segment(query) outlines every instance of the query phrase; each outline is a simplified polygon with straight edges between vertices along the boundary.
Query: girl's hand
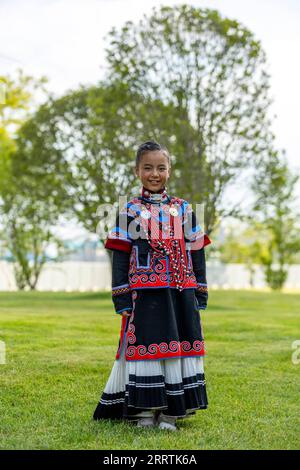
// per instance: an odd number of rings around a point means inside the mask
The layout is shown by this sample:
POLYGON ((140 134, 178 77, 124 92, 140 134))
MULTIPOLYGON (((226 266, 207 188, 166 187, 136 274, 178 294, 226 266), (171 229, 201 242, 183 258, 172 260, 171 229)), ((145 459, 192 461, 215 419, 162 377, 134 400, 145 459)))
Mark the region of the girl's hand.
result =
POLYGON ((131 312, 127 311, 123 311, 125 312, 122 312, 122 315, 127 317, 131 316, 131 312))

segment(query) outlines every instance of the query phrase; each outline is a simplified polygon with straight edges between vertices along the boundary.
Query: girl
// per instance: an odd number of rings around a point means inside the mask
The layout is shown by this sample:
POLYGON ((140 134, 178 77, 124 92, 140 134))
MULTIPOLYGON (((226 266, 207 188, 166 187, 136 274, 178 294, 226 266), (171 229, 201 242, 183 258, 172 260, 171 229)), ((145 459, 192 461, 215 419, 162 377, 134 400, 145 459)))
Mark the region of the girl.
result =
POLYGON ((194 212, 188 202, 168 194, 166 183, 170 176, 170 156, 166 148, 153 141, 147 141, 137 149, 135 174, 141 181, 140 195, 131 200, 116 217, 116 225, 109 234, 105 243, 106 248, 112 250, 112 298, 116 312, 122 316, 122 320, 118 351, 110 376, 93 415, 93 419, 125 419, 135 422, 139 427, 152 426, 177 431, 176 420, 193 415, 197 409, 206 409, 208 405, 204 372, 204 339, 201 322, 200 311, 206 308, 208 299, 204 247, 212 242, 197 223, 194 212))

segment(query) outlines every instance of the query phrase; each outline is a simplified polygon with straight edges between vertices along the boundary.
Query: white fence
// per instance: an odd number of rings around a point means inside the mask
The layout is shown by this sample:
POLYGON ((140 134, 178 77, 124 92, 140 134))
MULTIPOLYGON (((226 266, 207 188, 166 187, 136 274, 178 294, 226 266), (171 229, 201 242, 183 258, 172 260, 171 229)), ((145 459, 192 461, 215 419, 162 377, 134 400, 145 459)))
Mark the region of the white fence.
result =
MULTIPOLYGON (((45 264, 37 285, 37 290, 44 291, 88 291, 111 290, 111 274, 109 261, 105 262, 66 261, 61 263, 49 263, 45 264)), ((207 262, 207 278, 208 286, 212 288, 232 288, 236 289, 243 288, 250 288, 250 276, 249 272, 244 265, 238 264, 222 264, 218 262, 207 262)), ((12 263, 4 261, 0 261, 0 291, 15 291, 17 288, 14 277, 12 263)), ((300 289, 300 265, 291 265, 289 269, 288 278, 284 288, 293 289, 300 289)), ((253 278, 253 287, 258 288, 262 288, 266 287, 262 268, 257 264, 253 278)))
MULTIPOLYGON (((64 261, 60 263, 46 263, 39 278, 37 285, 37 290, 44 291, 94 291, 110 289, 111 281, 110 265, 109 262, 64 261)), ((17 287, 15 282, 12 263, 0 261, 0 291, 16 291, 17 287)))

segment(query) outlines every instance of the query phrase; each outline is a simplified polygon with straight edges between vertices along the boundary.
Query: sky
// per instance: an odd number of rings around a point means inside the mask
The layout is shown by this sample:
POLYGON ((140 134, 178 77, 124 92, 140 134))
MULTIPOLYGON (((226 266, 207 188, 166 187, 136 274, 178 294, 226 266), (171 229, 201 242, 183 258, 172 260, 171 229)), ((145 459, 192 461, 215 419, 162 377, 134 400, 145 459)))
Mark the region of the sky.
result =
POLYGON ((137 21, 145 14, 149 14, 154 6, 186 3, 198 7, 216 8, 222 15, 239 21, 253 32, 266 52, 271 76, 271 95, 274 99, 273 112, 276 116, 273 126, 278 148, 284 150, 292 168, 300 171, 298 144, 299 125, 298 112, 300 105, 300 71, 299 56, 300 34, 300 0, 196 0, 192 1, 116 0, 0 0, 0 75, 13 74, 18 67, 22 68, 24 72, 39 77, 45 74, 49 80, 48 88, 59 95, 82 84, 95 84, 103 75, 105 68, 105 47, 109 44, 105 40, 105 36, 112 27, 121 27, 126 20, 137 21))

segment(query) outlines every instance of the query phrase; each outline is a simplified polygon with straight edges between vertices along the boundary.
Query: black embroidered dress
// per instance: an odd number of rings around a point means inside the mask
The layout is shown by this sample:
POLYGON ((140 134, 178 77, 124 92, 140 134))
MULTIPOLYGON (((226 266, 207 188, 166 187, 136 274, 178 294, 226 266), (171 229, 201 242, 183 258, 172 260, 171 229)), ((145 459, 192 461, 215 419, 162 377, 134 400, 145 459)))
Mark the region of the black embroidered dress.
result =
POLYGON ((165 187, 158 193, 152 193, 142 187, 140 196, 131 200, 117 217, 116 224, 107 238, 105 247, 113 251, 112 258, 112 298, 116 313, 121 314, 125 310, 132 313, 130 317, 122 316, 120 336, 116 359, 109 378, 93 415, 93 419, 121 419, 136 420, 143 416, 151 416, 152 410, 162 409, 165 415, 181 418, 194 414, 196 409, 206 409, 208 405, 204 372, 204 358, 205 354, 204 341, 200 311, 206 308, 208 298, 204 247, 212 242, 198 224, 194 213, 187 201, 168 195, 165 187))

